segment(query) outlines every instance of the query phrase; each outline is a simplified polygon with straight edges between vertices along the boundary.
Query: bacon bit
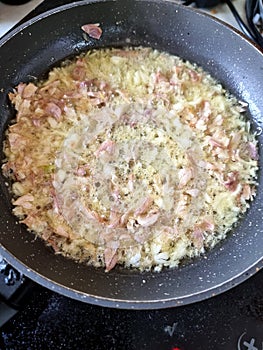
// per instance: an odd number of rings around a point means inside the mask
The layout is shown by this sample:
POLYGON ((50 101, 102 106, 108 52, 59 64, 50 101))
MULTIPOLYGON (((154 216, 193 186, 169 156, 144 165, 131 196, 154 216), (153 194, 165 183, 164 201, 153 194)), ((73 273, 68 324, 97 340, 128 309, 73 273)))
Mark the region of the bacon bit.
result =
POLYGON ((106 270, 104 271, 108 272, 112 269, 114 268, 118 261, 118 248, 114 248, 106 247, 104 252, 104 256, 106 268, 106 270))
POLYGON ((190 181, 193 176, 193 173, 191 168, 183 168, 178 171, 179 183, 178 188, 181 189, 190 181))
POLYGON ((49 241, 47 240, 51 237, 52 233, 51 234, 50 230, 46 229, 45 228, 41 234, 41 236, 45 241, 49 241))
POLYGON ((112 210, 110 212, 109 222, 108 227, 111 228, 115 228, 119 226, 120 226, 120 224, 121 216, 119 212, 112 210))
MULTIPOLYGON (((24 89, 26 86, 26 84, 24 83, 19 83, 19 85, 17 87, 17 91, 18 95, 22 96, 24 89)), ((13 97, 14 97, 14 94, 9 94, 13 97)), ((15 93, 15 90, 14 91, 15 93)))
POLYGON ((135 177, 134 174, 129 174, 128 178, 128 182, 127 186, 130 192, 133 192, 134 188, 134 181, 135 177))
POLYGON ((16 133, 13 132, 9 134, 9 142, 11 150, 14 148, 15 149, 21 149, 22 146, 25 146, 26 142, 24 138, 20 135, 16 133))
POLYGON ((85 176, 86 175, 86 171, 83 167, 79 167, 76 172, 76 175, 81 176, 85 176))
POLYGON ((211 106, 209 101, 203 100, 205 101, 202 101, 200 113, 200 118, 205 121, 207 121, 209 117, 211 114, 211 106))
POLYGON ((115 147, 115 142, 111 140, 105 140, 100 146, 97 151, 94 152, 94 155, 98 158, 101 154, 102 152, 106 152, 111 155, 114 153, 115 147))
POLYGON ((144 199, 143 200, 139 207, 135 210, 134 215, 137 216, 143 214, 149 209, 153 202, 153 198, 152 197, 148 197, 144 199))
POLYGON ((172 239, 176 237, 179 237, 179 234, 177 226, 172 227, 168 226, 163 226, 163 232, 168 239, 172 239))
POLYGON ((79 166, 76 171, 76 175, 80 176, 84 176, 88 174, 89 172, 89 166, 87 165, 82 165, 84 166, 79 166))
POLYGON ((95 86, 98 87, 97 84, 98 86, 98 80, 97 78, 93 78, 93 79, 86 80, 83 82, 81 83, 83 83, 85 87, 89 88, 89 89, 95 86))
POLYGON ((102 90, 99 92, 107 93, 111 95, 112 93, 111 89, 110 91, 110 86, 106 81, 97 79, 98 78, 93 78, 95 79, 86 80, 82 82, 88 89, 89 87, 89 91, 93 93, 92 88, 95 87, 99 90, 102 90))
POLYGON ((168 80, 166 76, 162 73, 159 71, 158 71, 155 76, 155 81, 157 84, 161 82, 168 82, 168 80))
POLYGON ((74 99, 79 99, 83 98, 83 94, 77 91, 67 91, 69 92, 65 92, 63 96, 63 98, 74 99))
POLYGON ((58 226, 54 228, 54 232, 58 235, 66 238, 70 238, 70 236, 68 232, 61 226, 58 226))
POLYGON ((123 233, 120 233, 119 238, 119 242, 121 242, 121 247, 129 247, 134 243, 134 239, 133 238, 130 234, 126 233, 126 229, 123 233))
POLYGON ((53 249, 56 253, 59 252, 59 248, 56 241, 54 240, 57 238, 49 238, 47 241, 48 243, 53 249))
POLYGON ((102 30, 99 26, 101 25, 98 23, 94 23, 96 24, 87 24, 82 26, 81 29, 86 33, 92 38, 99 40, 102 34, 102 30))
POLYGON ((239 182, 238 181, 238 172, 235 171, 227 174, 227 179, 224 183, 224 185, 229 191, 234 192, 237 188, 239 182))
POLYGON ((195 117, 193 113, 188 113, 187 120, 188 118, 188 122, 191 127, 195 127, 197 123, 198 119, 195 117))
POLYGON ((195 198, 199 195, 200 191, 199 189, 190 189, 185 192, 190 195, 190 196, 195 198))
POLYGON ((32 228, 32 226, 36 221, 36 217, 32 216, 33 215, 29 215, 24 219, 20 221, 20 222, 26 225, 30 228, 32 228))
MULTIPOLYGON (((121 120, 126 124, 124 125, 128 125, 132 128, 136 127, 138 125, 138 121, 133 120, 128 114, 124 113, 121 117, 121 120)), ((128 100, 124 99, 126 98, 122 96, 124 100, 126 100, 128 103, 128 100)))
POLYGON ((214 164, 210 162, 202 161, 200 161, 199 164, 200 167, 203 168, 204 168, 208 170, 214 170, 219 172, 223 172, 225 169, 225 164, 219 164, 221 163, 214 164))
POLYGON ((214 231, 215 227, 214 223, 210 218, 206 218, 208 219, 204 219, 201 223, 195 225, 194 228, 194 229, 191 235, 193 239, 193 243, 194 245, 197 249, 201 249, 203 246, 204 236, 204 232, 210 231, 210 232, 214 231))
POLYGON ((182 74, 183 68, 184 67, 177 65, 179 66, 174 66, 173 70, 176 74, 178 77, 182 74))
POLYGON ((187 210, 187 206, 188 196, 186 195, 181 195, 178 201, 178 204, 176 210, 176 215, 179 217, 184 217, 182 216, 186 215, 187 210))
MULTIPOLYGON (((109 92, 110 87, 108 83, 104 81, 100 81, 99 84, 99 89, 105 92, 105 91, 108 92, 109 92)), ((110 92, 111 94, 111 91, 110 92)))
POLYGON ((45 112, 53 117, 57 120, 61 120, 61 117, 62 113, 61 109, 58 105, 53 102, 49 102, 46 106, 45 108, 45 112))
POLYGON ((252 142, 248 142, 247 145, 247 150, 250 158, 254 160, 258 160, 259 158, 258 151, 256 147, 252 142))
POLYGON ((143 232, 137 231, 135 232, 133 237, 135 241, 139 243, 140 244, 144 244, 147 240, 148 238, 149 240, 149 232, 147 233, 145 229, 143 232))
POLYGON ((223 144, 220 142, 216 140, 211 137, 209 140, 210 145, 214 146, 212 147, 224 148, 223 144))
POLYGON ((17 120, 19 121, 21 118, 21 116, 25 115, 31 112, 30 111, 31 100, 27 99, 24 99, 19 106, 19 109, 17 115, 17 120))
POLYGON ((105 222, 105 219, 102 217, 95 211, 85 207, 82 207, 81 210, 86 217, 87 218, 90 220, 96 221, 101 223, 105 222))
POLYGON ((35 118, 31 120, 33 121, 32 122, 34 126, 39 127, 41 126, 41 122, 40 119, 35 118))
POLYGON ((198 226, 204 231, 212 231, 210 232, 214 231, 215 227, 213 220, 210 218, 206 218, 208 219, 204 219, 198 226))
POLYGON ((186 154, 187 157, 190 163, 194 166, 198 166, 197 162, 196 161, 196 157, 195 153, 190 150, 191 151, 187 151, 186 154))
POLYGON ((117 188, 114 188, 114 182, 113 184, 114 176, 112 176, 112 181, 111 179, 113 186, 112 185, 113 189, 111 193, 111 195, 115 202, 119 203, 120 201, 120 192, 119 188, 115 187, 117 188))
POLYGON ((238 155, 238 147, 240 143, 241 139, 241 134, 242 133, 238 132, 231 137, 228 148, 229 150, 230 157, 234 160, 235 160, 237 155, 238 155))
POLYGON ((203 247, 203 243, 204 239, 203 230, 197 225, 194 229, 194 230, 191 235, 192 237, 194 246, 198 249, 201 249, 203 247))
POLYGON ((79 81, 83 81, 85 79, 86 75, 86 71, 84 67, 80 66, 77 65, 72 72, 71 75, 73 79, 79 81))
POLYGON ((79 57, 76 62, 76 65, 79 66, 85 67, 85 61, 83 57, 79 57))
POLYGON ((189 69, 189 75, 192 82, 199 82, 201 79, 201 75, 197 72, 195 70, 189 69))
POLYGON ((22 93, 22 97, 27 99, 33 96, 38 88, 38 87, 33 84, 34 83, 29 83, 29 84, 25 86, 22 93))
POLYGON ((85 209, 84 213, 86 216, 88 218, 92 220, 99 221, 99 217, 97 213, 96 212, 86 208, 85 207, 86 211, 85 209))
POLYGON ((236 133, 231 137, 230 144, 229 143, 230 148, 237 148, 241 140, 241 134, 242 133, 238 132, 236 133))
POLYGON ((94 99, 90 99, 92 100, 90 101, 93 106, 103 106, 105 105, 105 101, 101 98, 92 98, 94 99))
POLYGON ((13 204, 16 205, 20 206, 26 209, 30 209, 32 207, 32 203, 30 203, 34 201, 34 197, 30 194, 25 194, 27 195, 24 195, 20 197, 15 201, 14 200, 13 204))
POLYGON ((155 212, 150 213, 146 215, 145 216, 141 215, 135 218, 137 219, 138 224, 144 227, 148 227, 154 224, 158 219, 160 215, 160 213, 155 211, 155 212))
POLYGON ((252 199, 253 193, 252 195, 251 187, 249 185, 245 184, 243 187, 242 194, 241 196, 246 200, 252 199))
POLYGON ((120 221, 120 225, 123 226, 127 227, 127 223, 129 219, 131 214, 131 210, 128 210, 121 216, 120 221))
POLYGON ((53 201, 53 209, 56 214, 59 214, 60 212, 60 205, 58 197, 56 194, 56 192, 54 188, 52 186, 51 190, 51 194, 53 201))

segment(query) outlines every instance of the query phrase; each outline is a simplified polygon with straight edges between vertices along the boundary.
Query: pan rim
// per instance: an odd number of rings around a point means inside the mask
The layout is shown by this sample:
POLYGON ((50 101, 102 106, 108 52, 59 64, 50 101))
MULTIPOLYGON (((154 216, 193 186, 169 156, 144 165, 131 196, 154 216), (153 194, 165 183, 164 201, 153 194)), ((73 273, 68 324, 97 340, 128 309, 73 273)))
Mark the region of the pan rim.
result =
MULTIPOLYGON (((249 266, 247 270, 245 270, 226 281, 218 285, 216 285, 204 291, 198 292, 200 298, 196 298, 197 293, 183 297, 181 303, 180 298, 176 299, 174 298, 162 300, 139 301, 129 300, 126 301, 89 295, 84 297, 85 293, 71 289, 52 280, 51 280, 28 267, 11 254, 6 252, 4 246, 0 244, 0 254, 3 250, 3 255, 9 263, 15 262, 15 267, 21 265, 21 272, 30 278, 31 274, 35 274, 35 280, 47 288, 46 284, 51 283, 65 292, 63 294, 76 299, 90 299, 84 301, 105 306, 117 307, 116 301, 120 308, 136 308, 141 309, 145 308, 150 309, 165 308, 185 304, 189 304, 196 301, 206 299, 210 297, 210 293, 216 289, 220 289, 216 294, 223 292, 233 287, 237 284, 247 279, 251 275, 258 271, 256 270, 262 268, 261 264, 263 258, 257 260, 254 264, 249 266)), ((0 40, 0 46, 17 34, 22 32, 25 29, 40 20, 62 11, 70 9, 75 7, 84 6, 96 3, 109 2, 116 2, 119 0, 86 0, 82 1, 78 1, 67 5, 63 5, 53 10, 46 11, 42 14, 35 17, 16 28, 6 35, 0 40)), ((200 15, 210 17, 213 21, 221 23, 224 26, 228 27, 252 45, 261 53, 263 52, 257 45, 249 40, 240 32, 231 26, 222 21, 211 16, 196 9, 192 9, 184 7, 187 11, 196 12, 200 15)), ((151 2, 159 3, 162 2, 173 3, 173 5, 181 7, 182 5, 174 3, 173 0, 152 0, 151 2)), ((149 0, 134 0, 137 2, 146 2, 149 0)))
MULTIPOLYGON (((53 9, 48 10, 30 19, 25 22, 10 29, 0 40, 0 47, 7 41, 19 32, 36 22, 49 16, 60 12, 66 10, 73 8, 78 7, 89 5, 97 3, 117 2, 121 0, 79 0, 63 5, 61 5, 53 9)), ((217 22, 226 27, 227 27, 241 37, 247 42, 248 42, 263 54, 263 48, 262 48, 238 29, 230 24, 208 13, 203 11, 198 8, 189 7, 182 4, 178 3, 173 0, 151 0, 151 2, 158 3, 169 3, 190 12, 194 12, 200 16, 209 17, 213 21, 217 22)), ((134 2, 149 2, 149 0, 134 0, 134 2)))
POLYGON ((94 305, 105 307, 124 309, 145 310, 164 309, 172 307, 176 307, 195 303, 199 301, 203 301, 221 294, 233 288, 242 283, 263 269, 263 260, 259 259, 247 269, 242 271, 233 277, 208 289, 191 294, 188 294, 178 298, 173 298, 150 300, 125 300, 116 298, 106 297, 94 295, 79 291, 61 284, 35 271, 28 267, 5 249, 1 243, 0 248, 0 254, 8 263, 16 268, 28 278, 41 285, 41 286, 56 292, 64 296, 80 301, 94 305))

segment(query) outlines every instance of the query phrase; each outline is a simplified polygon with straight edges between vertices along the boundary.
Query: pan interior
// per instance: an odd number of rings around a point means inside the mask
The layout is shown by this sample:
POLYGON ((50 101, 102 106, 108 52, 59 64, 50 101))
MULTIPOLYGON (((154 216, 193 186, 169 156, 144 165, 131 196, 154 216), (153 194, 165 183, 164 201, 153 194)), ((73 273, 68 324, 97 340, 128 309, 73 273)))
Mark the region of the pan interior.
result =
MULTIPOLYGON (((49 69, 63 60, 91 48, 134 45, 148 46, 166 51, 198 64, 208 71, 236 96, 249 103, 249 113, 254 131, 259 133, 258 138, 261 156, 262 138, 262 112, 261 93, 263 86, 263 54, 241 35, 228 27, 208 16, 168 1, 110 1, 84 1, 65 6, 40 16, 19 28, 1 41, 0 52, 5 59, 0 62, 1 81, 0 106, 1 145, 6 127, 14 113, 7 99, 7 93, 21 81, 27 82, 44 77, 49 69), (84 36, 80 28, 83 24, 99 22, 104 32, 99 41, 84 36)), ((181 303, 188 303, 208 297, 227 288, 246 277, 246 273, 253 273, 256 265, 262 260, 262 190, 262 172, 259 170, 259 182, 258 193, 248 212, 227 240, 202 257, 189 262, 174 270, 165 270, 160 273, 139 273, 118 268, 105 275, 104 271, 82 265, 56 255, 17 223, 11 212, 10 197, 6 184, 6 179, 1 176, 0 209, 1 207, 0 228, 1 254, 10 262, 24 273, 38 282, 69 296, 102 305, 141 308, 174 306, 181 303)), ((262 163, 260 155, 260 167, 262 163)))

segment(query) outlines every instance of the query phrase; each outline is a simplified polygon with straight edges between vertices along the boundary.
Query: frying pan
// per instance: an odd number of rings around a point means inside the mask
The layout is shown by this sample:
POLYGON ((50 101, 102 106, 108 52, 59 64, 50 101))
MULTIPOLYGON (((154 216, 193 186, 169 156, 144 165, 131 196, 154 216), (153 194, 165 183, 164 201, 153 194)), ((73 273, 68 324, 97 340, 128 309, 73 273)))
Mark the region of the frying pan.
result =
MULTIPOLYGON (((45 13, 29 21, 7 35, 0 43, 0 75, 1 79, 0 110, 1 145, 8 122, 14 115, 14 111, 8 102, 7 93, 21 81, 27 82, 44 77, 47 71, 62 60, 91 48, 130 45, 142 45, 164 50, 196 63, 208 71, 239 99, 246 101, 249 105, 248 116, 251 120, 253 132, 257 132, 260 152, 260 168, 262 167, 263 119, 262 93, 263 89, 263 56, 261 50, 234 29, 207 15, 169 0, 106 0, 75 2, 45 13), (103 30, 101 39, 84 38, 80 26, 88 23, 100 23, 103 30)), ((241 219, 237 227, 229 234, 227 239, 203 256, 187 262, 176 269, 168 269, 158 273, 148 272, 142 273, 117 267, 108 273, 101 269, 95 269, 54 254, 41 240, 37 239, 22 226, 13 215, 9 191, 5 179, 0 175, 1 188, 0 195, 0 254, 12 265, 35 282, 64 295, 86 302, 111 307, 142 309, 165 308, 195 302, 220 293, 243 281, 262 267, 263 227, 262 221, 263 205, 263 192, 262 171, 259 170, 257 195, 246 215, 241 219)))

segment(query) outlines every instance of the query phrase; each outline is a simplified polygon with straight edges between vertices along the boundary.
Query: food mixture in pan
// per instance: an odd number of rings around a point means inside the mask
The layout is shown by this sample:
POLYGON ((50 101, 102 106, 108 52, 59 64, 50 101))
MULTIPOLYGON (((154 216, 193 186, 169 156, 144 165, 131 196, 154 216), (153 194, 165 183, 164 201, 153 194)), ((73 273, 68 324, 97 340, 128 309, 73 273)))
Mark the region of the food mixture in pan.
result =
POLYGON ((255 194, 258 156, 256 140, 244 115, 247 105, 238 101, 207 73, 195 65, 163 52, 140 47, 134 48, 92 50, 50 71, 48 79, 37 83, 20 83, 9 96, 17 111, 16 119, 7 131, 4 147, 6 158, 2 168, 4 175, 12 180, 14 213, 22 223, 48 243, 58 253, 109 271, 117 264, 138 269, 159 271, 164 267, 176 267, 182 259, 200 255, 226 237, 227 233, 247 209, 255 194))

